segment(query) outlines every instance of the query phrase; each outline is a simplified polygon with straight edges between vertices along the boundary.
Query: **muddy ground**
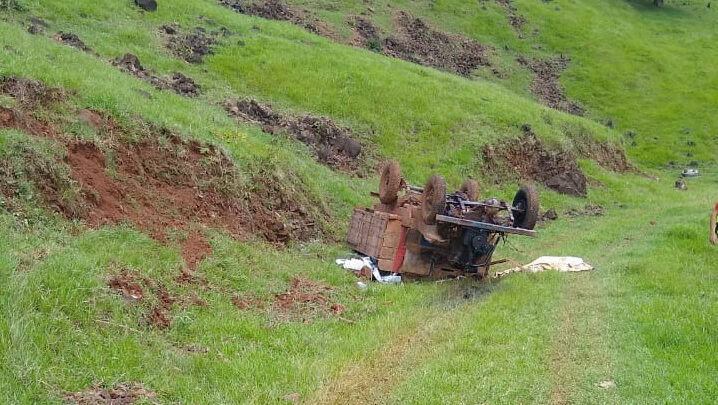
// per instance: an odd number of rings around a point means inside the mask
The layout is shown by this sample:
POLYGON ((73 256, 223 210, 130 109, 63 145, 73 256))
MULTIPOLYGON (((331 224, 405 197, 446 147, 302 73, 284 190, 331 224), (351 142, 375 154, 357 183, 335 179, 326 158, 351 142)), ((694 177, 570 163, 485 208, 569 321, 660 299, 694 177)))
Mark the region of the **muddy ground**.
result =
POLYGON ((122 71, 137 77, 149 83, 158 89, 163 90, 171 89, 176 93, 188 97, 195 97, 199 95, 202 87, 191 78, 181 73, 176 72, 169 78, 162 78, 157 76, 143 67, 138 57, 129 53, 112 61, 113 65, 117 67, 122 71))
POLYGON ((151 401, 156 395, 154 392, 144 387, 142 384, 134 382, 122 382, 112 386, 108 386, 101 383, 97 383, 83 391, 65 394, 62 399, 67 403, 82 405, 128 405, 133 404, 141 400, 146 401, 151 401))
MULTIPOLYGON (((144 136, 129 142, 128 130, 119 127, 110 119, 88 110, 77 119, 88 120, 112 132, 113 143, 102 147, 62 135, 57 125, 36 119, 32 114, 32 100, 42 100, 42 84, 29 80, 10 78, 0 84, 1 89, 9 88, 26 99, 24 108, 12 109, 0 107, 0 127, 17 129, 35 136, 49 138, 66 150, 65 162, 57 162, 57 167, 66 167, 70 176, 63 176, 64 171, 47 173, 28 164, 30 176, 49 207, 70 219, 79 219, 92 228, 118 224, 128 221, 160 242, 171 245, 178 244, 189 266, 193 266, 211 251, 203 235, 204 227, 222 229, 241 241, 259 234, 273 243, 285 243, 290 240, 304 240, 319 236, 321 229, 314 219, 325 214, 296 201, 291 193, 269 173, 259 173, 250 179, 251 187, 240 181, 237 170, 228 156, 214 145, 184 139, 166 130, 144 123, 144 136), (25 83, 25 89, 21 89, 20 83, 25 83)), ((17 197, 17 190, 6 189, 7 197, 11 200, 17 197)), ((55 94, 57 90, 47 89, 48 94, 55 94)))
POLYGON ((585 112, 584 108, 575 101, 568 99, 565 94, 565 90, 559 82, 560 75, 568 66, 570 59, 563 56, 550 59, 536 59, 529 61, 522 57, 517 58, 519 65, 529 68, 534 74, 531 85, 531 91, 544 104, 552 108, 579 116, 583 116, 585 112))
POLYGON ((329 118, 307 115, 295 117, 280 114, 269 106, 250 99, 241 99, 239 100, 226 100, 223 105, 229 113, 248 123, 260 124, 265 132, 272 134, 284 134, 307 145, 317 160, 335 169, 349 171, 355 171, 359 168, 362 145, 355 139, 350 129, 340 126, 329 118))

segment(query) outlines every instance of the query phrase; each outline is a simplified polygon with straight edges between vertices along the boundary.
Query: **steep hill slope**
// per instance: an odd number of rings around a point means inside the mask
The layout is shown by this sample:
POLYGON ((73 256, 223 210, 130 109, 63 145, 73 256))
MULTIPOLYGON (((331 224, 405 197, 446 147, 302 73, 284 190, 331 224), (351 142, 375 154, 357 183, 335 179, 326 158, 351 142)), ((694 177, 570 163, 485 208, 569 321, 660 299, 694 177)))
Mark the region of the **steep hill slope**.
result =
POLYGON ((715 398, 717 297, 701 207, 711 207, 712 172, 690 184, 688 194, 672 189, 672 172, 658 171, 663 181, 646 174, 667 161, 714 160, 716 120, 706 112, 716 101, 712 10, 697 3, 654 10, 639 3, 572 1, 460 2, 246 2, 206 0, 160 1, 157 12, 142 12, 131 0, 65 1, 0 1, 0 358, 0 403, 101 403, 109 395, 128 400, 164 403, 264 403, 489 402, 648 402, 665 400, 707 402, 715 398), (598 272, 579 275, 520 275, 481 284, 467 281, 356 288, 355 277, 334 266, 334 258, 350 254, 342 242, 352 207, 368 203, 377 182, 374 170, 383 159, 400 159, 406 178, 419 185, 434 171, 443 174, 454 189, 468 176, 478 177, 484 194, 509 197, 520 180, 539 183, 543 208, 556 208, 560 220, 542 225, 538 240, 513 240, 498 253, 522 262, 543 254, 578 254, 599 266, 598 272), (602 380, 616 383, 617 390, 596 387, 602 380))

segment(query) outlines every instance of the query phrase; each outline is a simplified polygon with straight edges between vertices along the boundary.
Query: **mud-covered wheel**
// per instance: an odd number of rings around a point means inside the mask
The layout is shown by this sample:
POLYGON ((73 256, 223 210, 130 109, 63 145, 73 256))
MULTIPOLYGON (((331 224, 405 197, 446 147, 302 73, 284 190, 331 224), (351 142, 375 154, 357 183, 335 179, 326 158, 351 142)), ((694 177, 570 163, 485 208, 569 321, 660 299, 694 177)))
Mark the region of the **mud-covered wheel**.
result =
POLYGON ((517 210, 513 212, 514 220, 513 225, 520 228, 532 230, 535 226, 539 215, 539 198, 537 190, 532 186, 523 185, 517 192, 514 198, 512 206, 517 210))
POLYGON ((401 187, 402 176, 400 166, 397 161, 391 161, 385 163, 382 168, 379 189, 379 198, 382 203, 387 204, 392 204, 396 202, 398 197, 398 193, 401 187))
POLYGON ((466 194, 470 201, 478 201, 479 193, 479 185, 477 181, 473 179, 466 179, 462 184, 460 190, 461 192, 466 194))
POLYGON ((446 203, 446 181, 442 176, 436 175, 432 175, 425 187, 422 196, 422 215, 424 223, 431 225, 436 224, 436 214, 444 214, 446 203))

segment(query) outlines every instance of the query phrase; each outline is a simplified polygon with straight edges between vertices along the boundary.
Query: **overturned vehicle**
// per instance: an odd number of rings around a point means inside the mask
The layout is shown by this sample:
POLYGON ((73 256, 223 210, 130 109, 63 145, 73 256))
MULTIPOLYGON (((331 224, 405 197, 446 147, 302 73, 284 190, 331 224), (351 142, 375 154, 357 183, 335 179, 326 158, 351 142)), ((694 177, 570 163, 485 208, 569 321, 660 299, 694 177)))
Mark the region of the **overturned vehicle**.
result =
POLYGON ((447 195, 445 179, 438 175, 432 175, 424 188, 409 185, 402 176, 399 164, 395 161, 384 164, 381 170, 379 193, 371 193, 380 199, 372 208, 355 208, 349 227, 347 241, 354 250, 375 260, 381 271, 401 274, 405 278, 429 277, 434 279, 461 276, 486 277, 491 266, 506 260, 491 261, 494 251, 499 242, 509 234, 514 234, 535 237, 536 233, 533 229, 538 218, 539 198, 536 189, 531 186, 521 186, 511 204, 492 197, 479 202, 479 184, 474 179, 467 179, 458 191, 447 195))

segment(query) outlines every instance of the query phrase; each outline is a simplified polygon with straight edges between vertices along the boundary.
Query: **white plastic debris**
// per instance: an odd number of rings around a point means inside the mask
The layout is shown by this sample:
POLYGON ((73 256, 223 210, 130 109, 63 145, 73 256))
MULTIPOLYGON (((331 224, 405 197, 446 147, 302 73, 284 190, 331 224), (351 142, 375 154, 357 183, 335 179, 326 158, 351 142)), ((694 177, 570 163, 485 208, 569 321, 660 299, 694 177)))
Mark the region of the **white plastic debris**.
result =
POLYGON ((518 272, 530 272, 534 273, 548 270, 552 270, 560 272, 576 272, 594 270, 593 266, 585 262, 582 258, 567 256, 562 257, 552 256, 543 256, 523 266, 516 267, 495 273, 494 278, 499 278, 511 273, 518 272))
POLYGON ((361 290, 366 290, 368 286, 367 285, 366 283, 359 281, 356 284, 357 287, 361 290))
POLYGON ((393 283, 402 283, 401 275, 394 273, 383 275, 381 271, 374 262, 373 259, 367 256, 364 256, 360 258, 336 259, 335 263, 342 266, 345 270, 350 270, 356 273, 360 273, 363 269, 368 268, 372 279, 380 283, 384 283, 388 284, 393 283))

